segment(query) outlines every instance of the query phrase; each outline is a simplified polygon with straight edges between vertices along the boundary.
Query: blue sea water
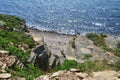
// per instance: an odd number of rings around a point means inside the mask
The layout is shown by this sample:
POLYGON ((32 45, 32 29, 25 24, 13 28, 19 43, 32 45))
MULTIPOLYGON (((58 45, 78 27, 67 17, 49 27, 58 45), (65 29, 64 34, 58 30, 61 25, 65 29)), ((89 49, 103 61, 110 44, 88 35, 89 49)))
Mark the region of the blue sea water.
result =
POLYGON ((27 24, 37 28, 41 30, 51 31, 55 31, 59 33, 68 34, 72 34, 79 33, 84 34, 89 32, 100 33, 104 33, 116 35, 120 35, 120 0, 0 0, 0 13, 8 14, 12 15, 16 15, 20 17, 25 18, 27 22, 27 24))

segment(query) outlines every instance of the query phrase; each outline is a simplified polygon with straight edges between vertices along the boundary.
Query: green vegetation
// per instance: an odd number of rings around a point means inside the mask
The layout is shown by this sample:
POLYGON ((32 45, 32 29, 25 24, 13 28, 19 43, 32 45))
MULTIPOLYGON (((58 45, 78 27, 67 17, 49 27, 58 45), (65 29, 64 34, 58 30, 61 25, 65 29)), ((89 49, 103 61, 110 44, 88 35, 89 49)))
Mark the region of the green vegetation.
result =
POLYGON ((107 66, 107 61, 87 61, 84 63, 77 63, 76 61, 72 60, 65 60, 64 64, 59 66, 56 68, 54 69, 57 70, 68 70, 72 68, 75 68, 80 69, 81 72, 88 72, 95 71, 99 71, 112 68, 111 66, 110 68, 108 64, 107 66))
POLYGON ((105 60, 101 61, 93 61, 87 60, 86 62, 82 63, 78 63, 74 60, 65 60, 64 64, 61 65, 55 68, 55 71, 62 70, 70 70, 72 68, 80 69, 81 72, 85 72, 89 73, 95 71, 110 70, 108 69, 112 70, 111 69, 119 71, 120 69, 120 61, 119 61, 114 64, 106 64, 109 62, 105 60))
POLYGON ((8 68, 8 72, 11 72, 14 76, 18 76, 26 78, 26 80, 33 80, 39 76, 44 74, 45 73, 38 68, 33 66, 35 65, 30 64, 27 64, 26 68, 22 69, 21 69, 17 66, 14 67, 14 71, 9 69, 8 68))
POLYGON ((41 69, 39 69, 30 64, 27 63, 26 64, 27 60, 29 57, 30 53, 30 49, 32 49, 35 45, 35 43, 31 37, 26 34, 22 31, 23 32, 19 31, 20 29, 24 28, 22 27, 25 21, 24 20, 19 18, 15 16, 11 16, 2 14, 0 14, 0 21, 2 21, 6 23, 6 26, 0 26, 1 27, 3 28, 1 29, 0 30, 0 50, 6 50, 10 52, 10 55, 13 55, 20 59, 21 62, 25 63, 25 68, 24 69, 20 69, 20 68, 16 66, 15 68, 9 69, 7 70, 11 72, 9 73, 12 73, 17 76, 25 77, 28 80, 33 80, 33 78, 35 78, 39 76, 39 75, 43 73, 39 70, 41 69), (18 31, 14 31, 13 29, 15 28, 18 29, 18 31), (5 27, 9 27, 9 29, 7 28, 5 27), (24 48, 25 50, 25 51, 23 50, 24 48))
POLYGON ((65 59, 64 64, 61 65, 56 68, 55 70, 68 70, 72 68, 76 68, 78 64, 76 61, 72 60, 66 60, 65 59))
POLYGON ((119 71, 120 69, 120 61, 119 61, 114 64, 116 65, 114 65, 116 70, 119 71))
MULTIPOLYGON (((11 16, 2 14, 0 14, 0 21, 2 21, 6 23, 6 27, 9 27, 10 30, 8 30, 5 28, 0 30, 0 50, 8 50, 10 53, 10 55, 13 55, 19 58, 20 60, 21 61, 26 64, 24 69, 21 69, 17 66, 14 67, 14 68, 6 70, 16 76, 19 76, 27 78, 25 79, 28 80, 32 80, 37 77, 45 73, 44 71, 44 73, 38 68, 31 64, 27 64, 26 62, 30 54, 30 49, 32 49, 35 45, 35 43, 32 38, 27 35, 23 32, 18 31, 18 32, 13 31, 14 28, 19 29, 21 29, 21 25, 26 22, 24 20, 19 18, 15 16, 11 16), (22 49, 27 46, 29 48, 25 51, 22 49)), ((117 62, 113 65, 109 65, 108 66, 107 61, 89 61, 89 58, 93 56, 89 54, 87 54, 83 57, 88 60, 84 63, 77 63, 76 61, 72 60, 65 60, 65 62, 61 65, 60 65, 53 70, 53 71, 64 70, 68 70, 72 68, 76 68, 81 70, 83 72, 88 72, 88 73, 92 71, 98 71, 106 69, 111 69, 111 68, 116 70, 120 70, 120 62, 117 62)), ((87 35, 88 38, 93 41, 95 45, 100 47, 105 50, 112 50, 106 46, 104 40, 104 38, 107 36, 100 34, 93 34, 91 33, 87 35)), ((119 43, 116 49, 116 55, 120 57, 120 43, 119 43)), ((74 42, 75 38, 74 38, 72 43, 72 47, 75 48, 75 44, 74 42)))
POLYGON ((34 41, 27 35, 23 33, 19 32, 11 32, 6 30, 2 30, 1 32, 0 30, 0 49, 3 50, 7 50, 11 52, 9 53, 18 57, 23 61, 25 61, 29 56, 29 52, 28 54, 29 49, 27 52, 25 52, 22 50, 22 46, 23 48, 25 43, 28 47, 29 48, 33 48, 35 45, 34 41))
POLYGON ((0 14, 0 21, 2 21, 6 23, 6 27, 10 28, 8 29, 12 31, 13 31, 14 27, 15 28, 19 30, 23 27, 20 26, 23 25, 25 22, 25 20, 20 18, 19 17, 10 15, 0 14))
POLYGON ((93 41, 93 42, 96 46, 100 47, 105 50, 108 51, 112 51, 109 47, 105 45, 105 39, 104 38, 108 36, 101 34, 99 34, 90 33, 86 35, 87 37, 88 38, 93 41))
POLYGON ((115 55, 119 57, 120 57, 120 41, 117 45, 117 48, 115 50, 115 55))

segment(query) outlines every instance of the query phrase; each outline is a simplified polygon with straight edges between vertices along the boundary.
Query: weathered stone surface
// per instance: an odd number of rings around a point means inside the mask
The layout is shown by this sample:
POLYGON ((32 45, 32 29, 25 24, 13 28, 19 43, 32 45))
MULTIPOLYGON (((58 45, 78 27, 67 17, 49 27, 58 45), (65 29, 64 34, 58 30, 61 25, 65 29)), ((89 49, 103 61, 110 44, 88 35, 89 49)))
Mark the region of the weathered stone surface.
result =
POLYGON ((48 49, 46 44, 42 45, 39 45, 31 51, 31 54, 29 59, 28 62, 30 62, 34 64, 40 68, 44 70, 46 70, 50 68, 52 68, 56 66, 60 63, 59 57, 58 56, 51 53, 48 49))
POLYGON ((18 77, 14 80, 27 80, 24 78, 18 77))
POLYGON ((0 50, 0 53, 3 54, 8 54, 10 52, 5 50, 0 50))
POLYGON ((48 75, 44 75, 42 76, 41 76, 38 78, 34 80, 50 80, 48 75))
POLYGON ((88 75, 87 73, 77 72, 65 71, 67 70, 63 71, 58 71, 54 73, 47 75, 41 76, 38 78, 34 80, 120 80, 117 76, 116 78, 116 74, 117 72, 113 70, 108 70, 104 71, 94 72, 90 73, 90 75, 88 75))
POLYGON ((1 74, 0 75, 0 79, 6 79, 11 77, 11 74, 9 73, 3 73, 1 74))
POLYGON ((115 49, 117 45, 120 40, 120 38, 118 37, 113 36, 109 35, 107 35, 107 37, 105 39, 105 44, 110 48, 114 50, 115 49))
POLYGON ((106 60, 110 62, 111 63, 113 63, 119 60, 115 55, 114 57, 114 54, 110 52, 104 51, 104 50, 100 48, 95 46, 92 41, 87 38, 84 36, 78 36, 74 38, 70 41, 68 46, 67 49, 64 50, 64 52, 66 56, 67 59, 71 59, 75 60, 80 63, 84 63, 82 62, 86 61, 86 55, 90 55, 91 57, 88 58, 93 61, 98 60, 106 60), (74 44, 74 48, 73 46, 74 44))
POLYGON ((73 68, 69 70, 72 72, 80 72, 80 69, 77 69, 73 68))
POLYGON ((64 74, 64 71, 59 71, 54 73, 53 73, 50 78, 58 77, 63 74, 64 74))
POLYGON ((118 72, 116 73, 118 74, 115 74, 116 77, 120 79, 120 71, 118 72))
POLYGON ((86 73, 76 73, 77 76, 83 79, 84 78, 88 77, 88 74, 86 73))
POLYGON ((41 34, 37 35, 39 34, 34 34, 30 33, 30 34, 33 39, 37 44, 42 45, 44 44, 44 40, 43 36, 39 35, 41 34))
POLYGON ((93 72, 93 78, 96 80, 118 80, 114 75, 118 72, 110 70, 108 71, 103 71, 97 72, 93 72))
POLYGON ((1 52, 0 50, 0 57, 1 67, 0 71, 3 72, 5 72, 5 69, 8 67, 12 67, 17 65, 18 66, 21 68, 25 67, 24 66, 24 64, 15 56, 7 54, 10 52, 2 50, 1 52))

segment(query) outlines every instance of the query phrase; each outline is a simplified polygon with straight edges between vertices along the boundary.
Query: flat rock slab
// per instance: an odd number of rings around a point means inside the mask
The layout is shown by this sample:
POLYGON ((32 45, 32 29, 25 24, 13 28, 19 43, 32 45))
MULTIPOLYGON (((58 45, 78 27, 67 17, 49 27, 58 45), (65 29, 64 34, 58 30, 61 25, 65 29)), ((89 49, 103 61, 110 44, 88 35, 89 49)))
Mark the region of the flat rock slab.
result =
POLYGON ((0 79, 6 79, 11 77, 11 74, 9 73, 3 73, 1 74, 0 75, 0 79))

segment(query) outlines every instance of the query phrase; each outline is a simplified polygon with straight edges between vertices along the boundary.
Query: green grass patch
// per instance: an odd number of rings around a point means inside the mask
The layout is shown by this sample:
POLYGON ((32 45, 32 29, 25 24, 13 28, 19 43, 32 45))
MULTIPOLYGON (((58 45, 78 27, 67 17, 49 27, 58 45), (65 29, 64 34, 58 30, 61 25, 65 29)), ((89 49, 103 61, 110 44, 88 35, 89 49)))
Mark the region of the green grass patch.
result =
POLYGON ((22 26, 25 22, 25 20, 20 18, 16 16, 10 15, 0 14, 0 20, 6 23, 6 27, 10 27, 9 28, 11 31, 15 28, 19 30, 21 29, 21 24, 22 26))
POLYGON ((41 75, 46 74, 38 68, 36 67, 32 64, 27 64, 26 68, 22 69, 21 69, 17 66, 14 67, 14 70, 12 70, 8 69, 7 71, 11 73, 12 73, 13 76, 16 76, 23 77, 27 80, 33 80, 41 75))
POLYGON ((102 34, 98 34, 90 33, 86 35, 87 37, 88 38, 93 41, 93 42, 96 46, 100 47, 104 50, 108 51, 112 51, 112 49, 111 49, 106 45, 105 44, 105 39, 107 36, 102 34))
POLYGON ((81 72, 88 72, 97 71, 101 71, 107 69, 111 69, 112 67, 108 65, 107 66, 107 61, 89 61, 87 60, 86 62, 82 63, 77 63, 76 61, 72 60, 65 60, 64 64, 61 65, 55 68, 56 71, 61 70, 70 70, 72 68, 80 69, 81 72))
POLYGON ((119 57, 120 57, 120 41, 117 45, 116 49, 115 50, 115 55, 119 57))

